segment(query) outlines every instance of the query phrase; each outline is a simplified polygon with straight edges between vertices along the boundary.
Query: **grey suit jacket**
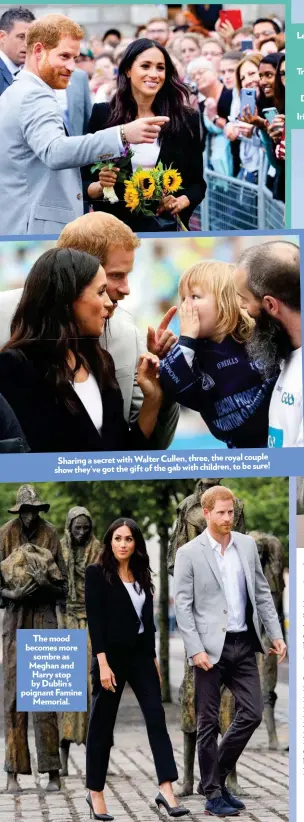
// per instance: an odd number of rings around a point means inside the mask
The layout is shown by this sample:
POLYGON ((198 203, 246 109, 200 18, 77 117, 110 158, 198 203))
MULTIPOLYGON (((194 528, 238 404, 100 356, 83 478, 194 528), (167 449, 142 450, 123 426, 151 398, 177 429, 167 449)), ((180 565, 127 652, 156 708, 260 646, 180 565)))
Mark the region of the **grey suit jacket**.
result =
MULTIPOLYGON (((206 651, 212 664, 216 664, 220 658, 224 644, 228 621, 227 604, 220 572, 206 530, 200 535, 177 550, 174 575, 176 617, 190 663, 195 654, 206 651)), ((232 532, 237 550, 245 573, 248 595, 252 608, 252 621, 260 648, 264 651, 260 631, 259 618, 263 624, 270 640, 283 638, 281 629, 269 586, 263 573, 256 544, 252 537, 236 532, 232 532)))
MULTIPOLYGON (((132 319, 128 313, 118 306, 109 323, 109 329, 101 336, 101 345, 110 353, 114 360, 116 377, 123 395, 124 407, 124 416, 127 421, 134 422, 138 417, 143 400, 143 396, 136 379, 137 364, 140 356, 147 350, 132 319)), ((149 448, 162 450, 167 448, 173 439, 179 416, 179 404, 164 401, 163 405, 158 416, 158 420, 149 443, 149 448)), ((23 293, 23 289, 16 289, 0 293, 0 350, 10 337, 10 327, 12 318, 23 293)))
POLYGON ((89 120, 91 115, 92 107, 87 73, 81 69, 75 69, 72 75, 71 80, 67 88, 68 110, 71 129, 71 134, 74 136, 85 134, 89 120))
POLYGON ((80 167, 94 162, 99 159, 113 159, 121 154, 117 127, 82 136, 74 137, 66 136, 60 106, 52 89, 33 74, 23 70, 0 98, 0 130, 1 140, 0 163, 0 202, 6 206, 1 209, 1 235, 21 234, 58 235, 66 224, 83 213, 82 185, 80 167))

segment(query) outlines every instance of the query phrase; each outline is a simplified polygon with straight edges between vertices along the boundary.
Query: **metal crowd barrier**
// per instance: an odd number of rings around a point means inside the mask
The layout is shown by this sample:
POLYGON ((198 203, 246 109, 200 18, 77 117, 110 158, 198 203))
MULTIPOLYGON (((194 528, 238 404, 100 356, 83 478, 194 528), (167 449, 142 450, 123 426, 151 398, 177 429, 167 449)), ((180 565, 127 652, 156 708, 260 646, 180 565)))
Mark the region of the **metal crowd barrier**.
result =
POLYGON ((280 230, 285 228, 284 221, 285 207, 283 202, 273 199, 272 192, 266 187, 266 180, 269 164, 262 150, 258 184, 253 184, 246 181, 220 174, 205 166, 204 176, 207 186, 205 198, 202 204, 195 210, 193 224, 194 230, 211 231, 234 230, 280 230))

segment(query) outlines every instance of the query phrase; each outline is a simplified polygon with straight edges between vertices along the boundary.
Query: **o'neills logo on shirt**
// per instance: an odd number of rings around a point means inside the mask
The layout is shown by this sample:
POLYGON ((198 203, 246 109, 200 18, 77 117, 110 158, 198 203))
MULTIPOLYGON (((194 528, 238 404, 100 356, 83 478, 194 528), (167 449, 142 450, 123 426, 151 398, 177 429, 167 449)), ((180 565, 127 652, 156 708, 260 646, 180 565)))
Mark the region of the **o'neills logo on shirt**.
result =
POLYGON ((230 366, 237 365, 239 361, 238 357, 234 357, 234 358, 227 359, 223 361, 217 363, 217 369, 221 369, 230 366))

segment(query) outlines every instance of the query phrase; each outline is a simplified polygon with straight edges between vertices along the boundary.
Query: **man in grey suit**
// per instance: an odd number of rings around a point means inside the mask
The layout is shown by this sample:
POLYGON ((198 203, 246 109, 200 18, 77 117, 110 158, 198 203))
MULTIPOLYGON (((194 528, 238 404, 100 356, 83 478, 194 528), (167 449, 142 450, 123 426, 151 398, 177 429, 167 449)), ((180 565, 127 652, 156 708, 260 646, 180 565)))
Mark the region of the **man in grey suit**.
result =
MULTIPOLYGON (((107 274, 107 290, 114 307, 114 313, 109 322, 109 328, 101 339, 101 345, 113 356, 116 377, 123 395, 125 420, 131 423, 137 419, 143 400, 143 394, 137 383, 137 365, 140 356, 148 349, 159 356, 163 356, 173 343, 174 336, 168 327, 172 311, 168 312, 156 332, 151 328, 146 345, 141 339, 132 317, 127 312, 120 308, 119 304, 130 291, 128 277, 133 268, 135 251, 140 243, 136 235, 129 227, 112 215, 102 212, 95 212, 82 216, 66 226, 59 237, 57 245, 62 248, 72 248, 90 253, 99 258, 107 274)), ((160 410, 155 428, 149 443, 149 449, 166 449, 172 441, 179 418, 179 405, 165 399, 160 410)), ((10 327, 12 319, 22 295, 22 289, 14 289, 10 291, 0 292, 0 349, 10 337, 10 327)))
POLYGON ((24 64, 26 56, 26 36, 29 25, 36 19, 31 11, 23 7, 12 7, 3 13, 0 19, 0 95, 13 83, 14 79, 24 64))
POLYGON ((52 14, 32 23, 29 27, 27 35, 27 53, 25 67, 11 86, 0 99, 0 127, 1 141, 0 164, 0 201, 5 204, 1 216, 1 234, 59 234, 66 223, 83 213, 83 202, 80 166, 99 160, 118 158, 128 143, 153 143, 163 124, 169 119, 162 117, 141 118, 130 123, 83 136, 69 137, 65 130, 61 109, 53 90, 66 89, 75 68, 75 59, 79 53, 80 43, 84 33, 80 26, 63 15, 52 14))
POLYGON ((256 545, 252 537, 232 531, 234 516, 234 496, 230 489, 215 485, 202 495, 201 503, 207 526, 205 532, 178 549, 174 572, 176 617, 190 663, 194 665, 198 755, 202 786, 206 797, 206 813, 217 816, 235 816, 246 806, 229 792, 225 785, 228 776, 262 718, 263 703, 255 652, 260 651, 264 653, 259 624, 260 619, 272 644, 269 653, 277 654, 280 663, 286 655, 286 647, 268 583, 263 573, 256 545), (236 711, 235 718, 218 746, 220 691, 223 682, 235 697, 236 711))

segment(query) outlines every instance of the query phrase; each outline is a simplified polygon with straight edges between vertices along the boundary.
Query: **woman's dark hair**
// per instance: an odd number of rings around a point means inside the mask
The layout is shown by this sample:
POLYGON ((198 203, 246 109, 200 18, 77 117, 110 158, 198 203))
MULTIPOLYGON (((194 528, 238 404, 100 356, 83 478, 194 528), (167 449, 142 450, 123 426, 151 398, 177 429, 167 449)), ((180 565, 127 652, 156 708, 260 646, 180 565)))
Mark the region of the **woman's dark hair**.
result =
POLYGON ((166 78, 163 86, 156 95, 152 105, 153 115, 164 115, 170 118, 168 123, 163 127, 162 131, 178 132, 183 125, 187 125, 186 114, 189 109, 189 89, 179 78, 177 71, 167 51, 162 45, 147 38, 142 38, 132 42, 127 48, 119 65, 117 81, 117 91, 110 104, 110 112, 107 127, 118 125, 133 121, 137 117, 138 109, 137 104, 132 94, 130 80, 126 74, 138 56, 155 46, 163 55, 165 62, 165 72, 166 78))
POLYGON ((115 531, 122 526, 127 526, 130 530, 135 542, 135 549, 129 561, 129 567, 141 591, 149 592, 153 594, 154 590, 154 586, 152 582, 152 574, 149 563, 149 557, 147 552, 146 545, 143 535, 138 525, 133 519, 121 517, 113 522, 107 531, 104 537, 102 550, 99 559, 106 581, 112 583, 118 571, 118 563, 114 555, 112 548, 112 538, 115 531))
POLYGON ((285 88, 282 82, 280 73, 282 64, 285 61, 286 57, 285 53, 280 55, 280 60, 277 66, 274 87, 274 101, 277 108, 280 114, 285 114, 285 88))
MULTIPOLYGON (((263 118, 266 116, 262 113, 264 108, 268 108, 271 104, 271 99, 265 95, 262 89, 260 89, 260 94, 259 98, 257 102, 257 107, 259 115, 263 118)), ((277 51, 276 53, 272 53, 262 58, 259 65, 259 72, 262 65, 267 64, 272 66, 276 70, 280 57, 279 53, 277 51)), ((274 103, 274 101, 274 90, 272 99, 274 103)))
POLYGON ((55 248, 47 251, 35 262, 26 280, 22 296, 11 323, 11 338, 1 350, 20 349, 24 355, 34 359, 40 366, 42 376, 51 384, 53 390, 62 397, 71 411, 78 407, 69 397, 70 384, 81 365, 89 367, 96 379, 100 388, 117 387, 113 360, 108 353, 101 348, 98 338, 80 337, 73 313, 73 304, 95 277, 100 266, 100 262, 98 258, 80 250, 55 248), (71 367, 68 362, 70 351, 75 355, 75 368, 71 367))

